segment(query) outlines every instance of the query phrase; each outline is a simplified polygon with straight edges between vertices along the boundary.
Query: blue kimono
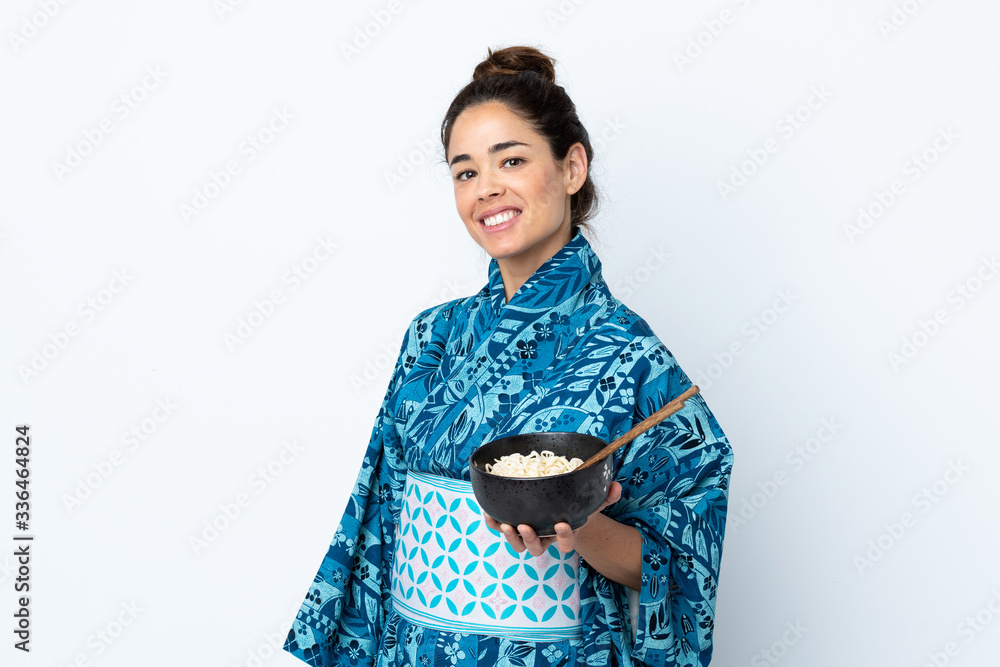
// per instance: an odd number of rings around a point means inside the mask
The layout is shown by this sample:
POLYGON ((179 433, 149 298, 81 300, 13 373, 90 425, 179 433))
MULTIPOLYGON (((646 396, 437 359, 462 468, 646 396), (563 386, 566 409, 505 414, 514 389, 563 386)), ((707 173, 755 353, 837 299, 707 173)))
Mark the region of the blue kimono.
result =
POLYGON ((716 596, 733 456, 728 440, 699 393, 681 410, 614 454, 615 479, 623 485, 622 499, 602 511, 621 523, 638 528, 642 538, 642 574, 636 635, 633 641, 626 588, 604 577, 581 558, 578 573, 582 638, 540 643, 439 631, 411 623, 394 612, 390 589, 394 542, 406 469, 468 481, 468 460, 475 447, 502 436, 528 432, 571 431, 594 435, 610 442, 690 387, 692 383, 644 320, 612 295, 602 277, 601 262, 579 231, 560 251, 541 265, 507 303, 498 263, 491 260, 487 285, 476 294, 428 308, 414 318, 405 333, 400 353, 375 423, 363 465, 342 520, 287 637, 284 649, 310 665, 451 666, 474 665, 533 667, 572 665, 610 665, 705 666, 711 659, 716 596))

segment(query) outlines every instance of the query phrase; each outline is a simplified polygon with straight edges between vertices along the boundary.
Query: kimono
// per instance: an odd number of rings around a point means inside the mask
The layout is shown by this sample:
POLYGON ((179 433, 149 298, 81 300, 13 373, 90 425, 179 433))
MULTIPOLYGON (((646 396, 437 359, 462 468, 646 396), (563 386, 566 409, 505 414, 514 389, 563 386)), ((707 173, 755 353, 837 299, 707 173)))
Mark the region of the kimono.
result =
POLYGON ((478 665, 532 667, 572 665, 704 666, 709 664, 733 455, 728 440, 700 394, 688 400, 685 407, 613 454, 614 477, 622 486, 622 498, 601 512, 640 531, 642 545, 638 621, 633 640, 626 588, 579 560, 578 576, 582 638, 540 642, 436 630, 412 623, 396 614, 390 592, 395 536, 406 469, 468 481, 469 457, 476 447, 495 438, 526 432, 567 431, 591 434, 610 442, 693 385, 645 321, 614 297, 602 277, 601 263, 583 234, 578 231, 563 248, 541 265, 507 303, 497 260, 491 260, 487 283, 478 293, 420 311, 407 328, 349 503, 282 648, 310 665, 447 666, 478 665))

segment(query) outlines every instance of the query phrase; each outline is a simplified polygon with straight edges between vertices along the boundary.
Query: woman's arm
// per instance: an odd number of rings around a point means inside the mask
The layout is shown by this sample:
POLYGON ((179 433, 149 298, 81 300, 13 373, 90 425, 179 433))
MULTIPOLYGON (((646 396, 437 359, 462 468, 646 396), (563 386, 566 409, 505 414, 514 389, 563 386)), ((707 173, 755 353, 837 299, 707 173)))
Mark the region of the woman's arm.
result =
POLYGON ((642 540, 639 532, 636 528, 621 523, 601 513, 604 508, 618 501, 621 496, 621 485, 617 482, 611 482, 607 499, 588 519, 587 523, 574 532, 567 523, 556 523, 556 537, 539 538, 530 526, 521 524, 516 530, 510 524, 501 524, 488 515, 484 515, 489 526, 503 534, 514 549, 519 553, 527 549, 533 556, 539 556, 554 542, 563 554, 575 550, 592 567, 607 578, 636 590, 640 588, 642 565, 641 556, 642 540))
MULTIPOLYGON (((642 568, 641 554, 642 540, 638 529, 621 523, 601 513, 596 513, 589 518, 587 523, 576 532, 575 548, 581 557, 592 567, 606 577, 637 591, 640 587, 642 568)), ((556 524, 557 536, 564 536, 559 527, 563 527, 567 538, 573 535, 567 524, 556 524)), ((561 543, 558 549, 565 551, 561 543)))

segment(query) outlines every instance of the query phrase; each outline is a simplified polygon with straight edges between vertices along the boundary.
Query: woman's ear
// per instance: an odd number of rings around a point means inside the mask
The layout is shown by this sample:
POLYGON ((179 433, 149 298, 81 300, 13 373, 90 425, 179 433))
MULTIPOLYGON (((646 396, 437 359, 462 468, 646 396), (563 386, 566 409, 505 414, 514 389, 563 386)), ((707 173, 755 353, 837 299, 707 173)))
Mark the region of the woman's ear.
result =
POLYGON ((588 166, 586 152, 581 142, 576 142, 570 149, 565 159, 568 175, 567 194, 574 194, 581 189, 587 177, 588 166))

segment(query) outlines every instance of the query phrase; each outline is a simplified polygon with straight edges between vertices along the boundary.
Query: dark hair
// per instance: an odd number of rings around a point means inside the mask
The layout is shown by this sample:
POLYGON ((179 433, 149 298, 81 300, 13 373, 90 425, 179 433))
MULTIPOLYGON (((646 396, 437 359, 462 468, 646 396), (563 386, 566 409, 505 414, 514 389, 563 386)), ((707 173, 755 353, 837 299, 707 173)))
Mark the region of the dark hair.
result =
POLYGON ((454 98, 442 122, 441 139, 446 154, 454 121, 467 108, 494 101, 501 103, 527 123, 547 140, 552 157, 559 162, 566 157, 571 146, 579 141, 584 147, 588 163, 587 177, 581 188, 571 195, 571 230, 574 235, 578 227, 586 227, 585 222, 595 215, 598 204, 597 190, 591 176, 593 152, 588 133, 580 121, 574 104, 562 86, 555 84, 555 60, 537 49, 527 46, 513 46, 494 51, 488 49, 488 57, 476 66, 472 80, 454 98))

